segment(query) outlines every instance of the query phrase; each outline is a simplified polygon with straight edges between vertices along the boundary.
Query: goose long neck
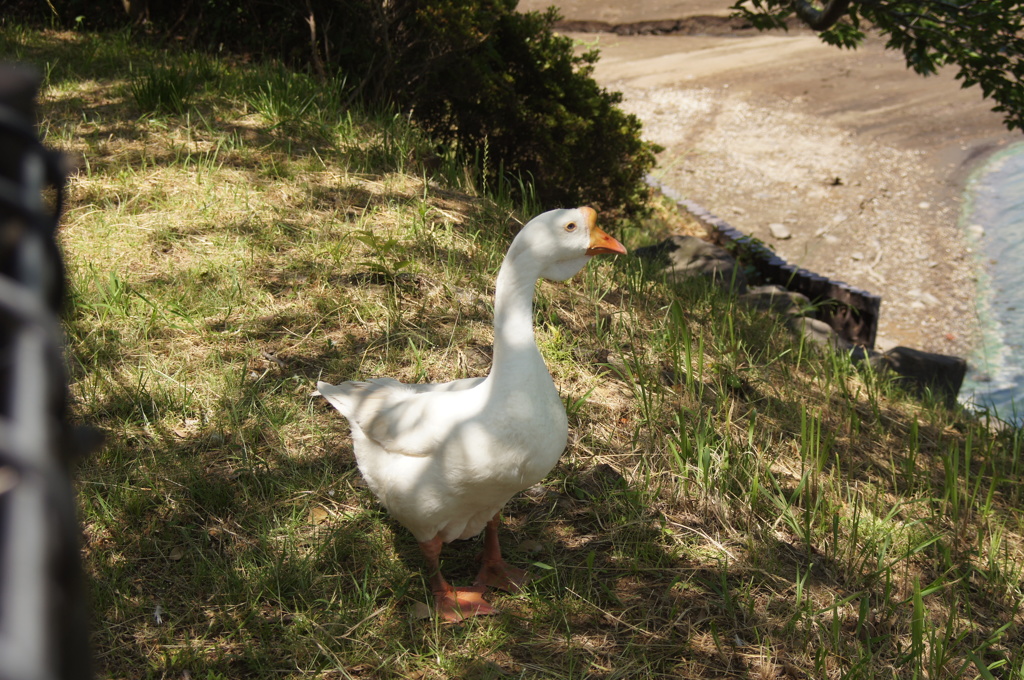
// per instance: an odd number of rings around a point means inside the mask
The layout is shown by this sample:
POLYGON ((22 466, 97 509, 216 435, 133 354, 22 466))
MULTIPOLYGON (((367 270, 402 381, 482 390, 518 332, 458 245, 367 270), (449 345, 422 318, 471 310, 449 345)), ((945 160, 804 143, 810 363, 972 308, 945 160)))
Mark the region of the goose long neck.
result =
POLYGON ((530 257, 516 257, 519 251, 511 249, 504 261, 497 277, 494 307, 494 352, 492 376, 510 366, 513 371, 522 370, 524 361, 542 360, 535 341, 533 319, 533 301, 536 283, 540 275, 538 266, 530 257))

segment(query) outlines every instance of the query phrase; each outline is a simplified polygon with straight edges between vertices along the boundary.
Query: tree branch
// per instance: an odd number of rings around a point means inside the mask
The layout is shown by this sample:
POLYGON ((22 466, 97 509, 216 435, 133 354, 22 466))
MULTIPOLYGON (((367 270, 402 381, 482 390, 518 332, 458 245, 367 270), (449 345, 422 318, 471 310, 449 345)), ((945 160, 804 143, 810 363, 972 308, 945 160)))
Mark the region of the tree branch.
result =
POLYGON ((832 27, 847 13, 851 0, 827 0, 820 11, 810 0, 793 0, 793 7, 798 17, 812 29, 818 31, 824 31, 832 27))
POLYGON ((306 0, 306 7, 309 13, 306 21, 310 30, 310 37, 311 59, 318 77, 322 80, 326 80, 326 71, 323 60, 320 53, 320 48, 318 44, 316 21, 312 5, 310 0, 306 0))

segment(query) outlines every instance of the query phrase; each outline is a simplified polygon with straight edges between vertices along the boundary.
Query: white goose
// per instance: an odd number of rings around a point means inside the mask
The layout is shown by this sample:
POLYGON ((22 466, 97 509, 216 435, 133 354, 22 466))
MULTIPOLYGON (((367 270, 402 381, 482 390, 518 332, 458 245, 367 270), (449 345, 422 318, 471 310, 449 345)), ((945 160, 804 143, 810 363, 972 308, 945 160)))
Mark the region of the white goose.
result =
POLYGON ((494 303, 494 355, 490 375, 439 384, 404 384, 390 378, 338 384, 318 383, 318 392, 349 420, 357 464, 368 485, 392 516, 414 534, 427 561, 436 610, 447 621, 456 622, 470 615, 490 614, 496 611, 482 598, 487 586, 515 591, 526 581, 527 573, 503 562, 498 539, 498 512, 514 494, 541 481, 556 464, 567 442, 567 421, 565 409, 535 342, 532 307, 535 285, 539 278, 563 281, 578 273, 594 254, 627 252, 621 244, 596 226, 596 212, 588 207, 548 211, 530 220, 514 239, 498 273, 494 303), (473 537, 486 528, 480 571, 473 588, 452 588, 440 573, 439 558, 442 543, 473 537))

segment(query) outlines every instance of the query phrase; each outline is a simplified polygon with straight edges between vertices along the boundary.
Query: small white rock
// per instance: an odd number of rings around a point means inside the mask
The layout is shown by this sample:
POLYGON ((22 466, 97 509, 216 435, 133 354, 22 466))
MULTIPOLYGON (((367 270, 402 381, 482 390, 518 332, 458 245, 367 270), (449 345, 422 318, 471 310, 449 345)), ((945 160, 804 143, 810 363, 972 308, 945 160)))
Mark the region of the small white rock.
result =
POLYGON ((985 229, 982 225, 978 224, 973 224, 967 227, 966 231, 969 236, 975 239, 981 239, 985 234, 985 229))
POLYGON ((898 346, 898 342, 891 338, 881 335, 877 335, 875 339, 875 349, 880 352, 885 352, 898 346))
POLYGON ((768 228, 773 238, 781 240, 785 240, 791 238, 792 234, 787 226, 778 222, 768 224, 768 228))

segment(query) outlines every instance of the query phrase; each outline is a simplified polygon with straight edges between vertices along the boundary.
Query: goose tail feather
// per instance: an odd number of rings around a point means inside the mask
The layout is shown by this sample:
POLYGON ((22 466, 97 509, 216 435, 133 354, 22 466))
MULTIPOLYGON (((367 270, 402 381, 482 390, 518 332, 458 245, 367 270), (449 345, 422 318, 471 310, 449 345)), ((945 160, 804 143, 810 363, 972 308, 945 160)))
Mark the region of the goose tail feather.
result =
POLYGON ((311 396, 321 396, 325 399, 340 412, 347 417, 351 411, 353 405, 351 398, 356 387, 360 385, 359 383, 344 383, 336 385, 318 380, 317 389, 311 396))

